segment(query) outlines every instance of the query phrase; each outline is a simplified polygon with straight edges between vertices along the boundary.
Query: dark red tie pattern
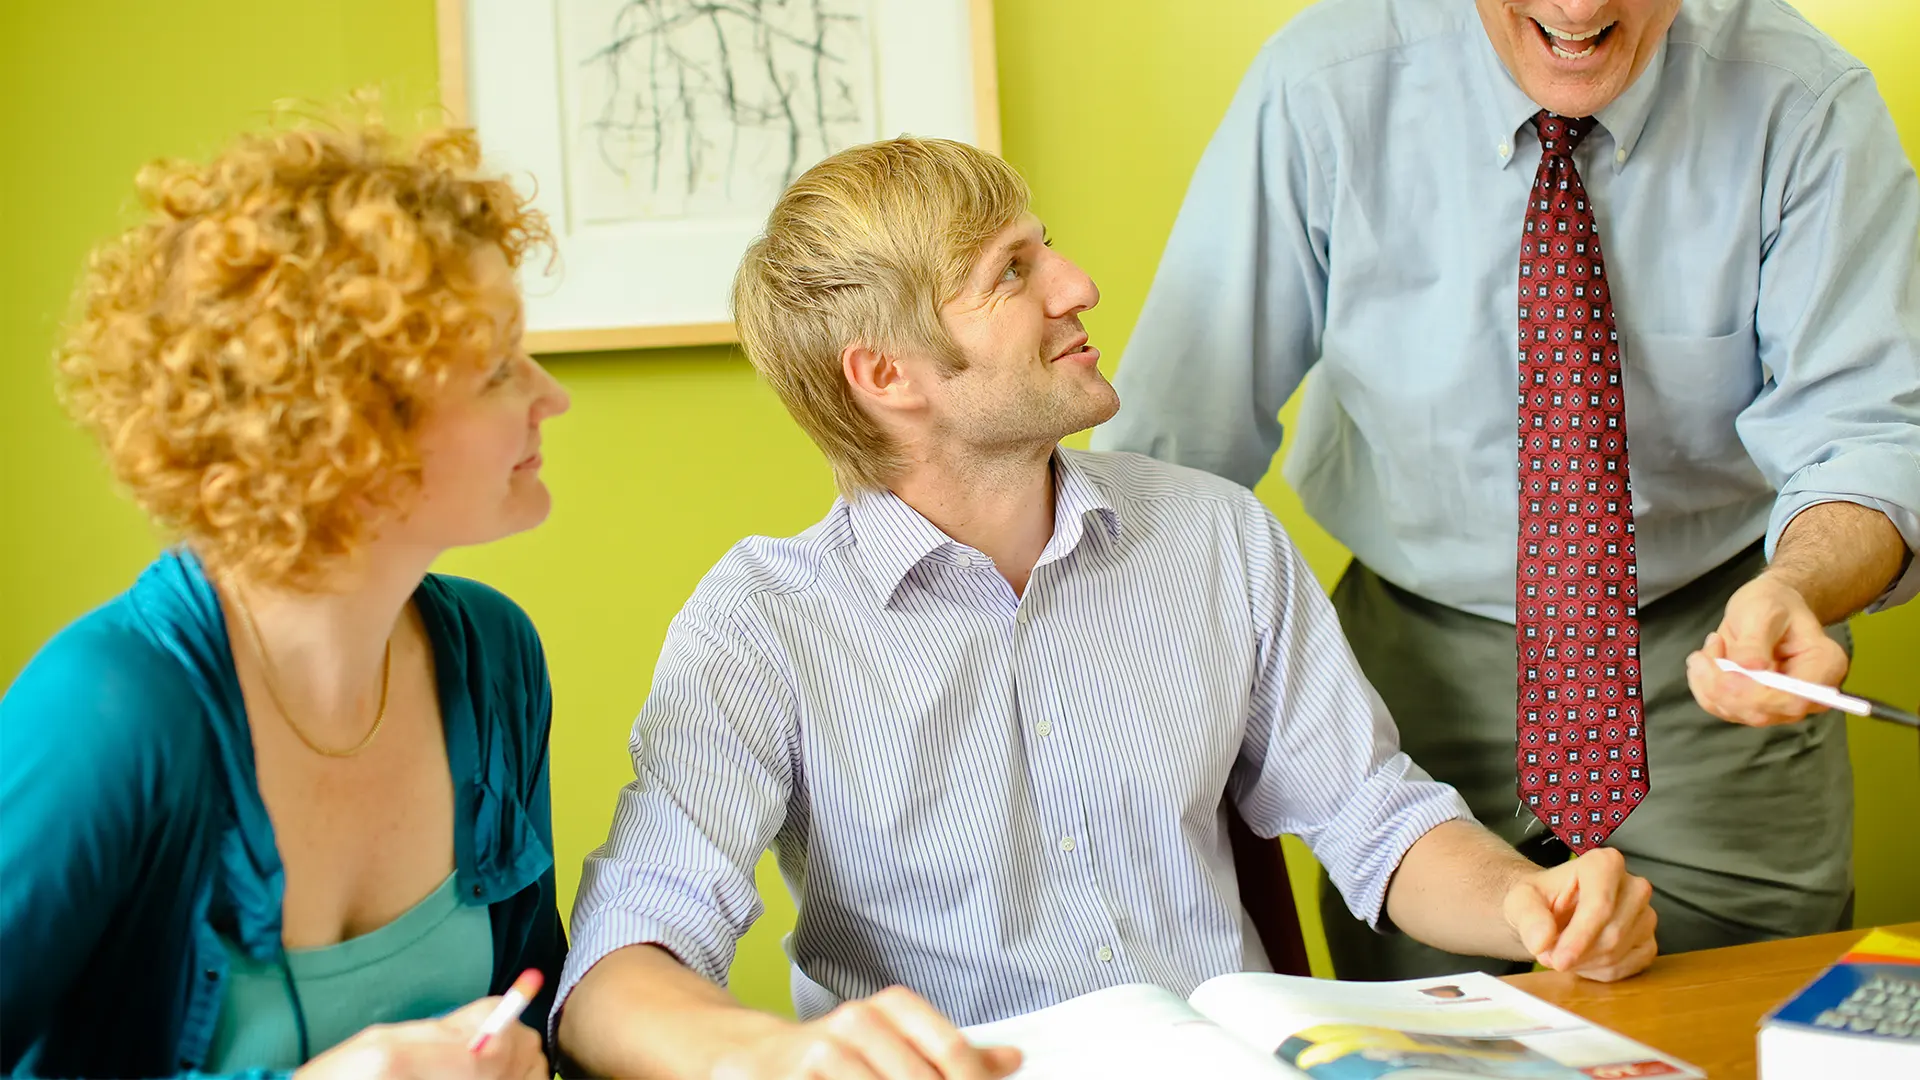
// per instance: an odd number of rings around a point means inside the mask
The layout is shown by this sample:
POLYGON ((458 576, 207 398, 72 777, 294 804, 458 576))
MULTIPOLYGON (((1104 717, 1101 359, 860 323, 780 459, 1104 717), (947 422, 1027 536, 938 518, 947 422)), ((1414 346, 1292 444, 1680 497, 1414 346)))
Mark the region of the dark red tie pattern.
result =
POLYGON ((1636 575, 1623 390, 1615 321, 1595 221, 1571 153, 1595 122, 1542 112, 1535 119, 1543 150, 1525 221, 1519 264, 1519 534, 1516 608, 1519 704, 1517 759, 1520 797, 1576 854, 1603 843, 1649 791, 1640 692, 1636 575))

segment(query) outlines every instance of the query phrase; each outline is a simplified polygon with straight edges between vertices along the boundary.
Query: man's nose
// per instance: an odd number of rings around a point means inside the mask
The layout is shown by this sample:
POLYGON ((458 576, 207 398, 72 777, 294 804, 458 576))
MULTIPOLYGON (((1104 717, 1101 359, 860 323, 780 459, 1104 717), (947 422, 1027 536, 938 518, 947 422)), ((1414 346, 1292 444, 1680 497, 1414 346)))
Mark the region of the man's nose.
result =
POLYGON ((1060 258, 1050 315, 1061 317, 1096 307, 1100 299, 1100 292, 1097 285, 1087 273, 1069 260, 1060 258))
POLYGON ((1561 9, 1568 24, 1564 29, 1583 28, 1590 28, 1589 24, 1594 21, 1600 9, 1606 6, 1609 0, 1557 0, 1556 6, 1561 9))

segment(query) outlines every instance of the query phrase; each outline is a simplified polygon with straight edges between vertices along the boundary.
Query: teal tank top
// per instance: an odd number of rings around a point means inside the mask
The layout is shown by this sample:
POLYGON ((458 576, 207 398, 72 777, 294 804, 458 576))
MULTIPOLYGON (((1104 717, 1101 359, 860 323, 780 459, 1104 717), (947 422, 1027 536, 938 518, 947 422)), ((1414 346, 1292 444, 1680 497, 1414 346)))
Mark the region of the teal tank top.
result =
MULTIPOLYGON (((287 961, 306 1026, 309 1051, 314 1057, 372 1024, 425 1019, 440 1015, 487 995, 495 956, 488 908, 463 905, 451 874, 438 888, 395 920, 366 934, 330 946, 287 952, 287 961)), ((204 1071, 222 1073, 254 1068, 289 1070, 301 1066, 299 1028, 285 973, 275 960, 255 961, 223 938, 232 968, 204 1071)))

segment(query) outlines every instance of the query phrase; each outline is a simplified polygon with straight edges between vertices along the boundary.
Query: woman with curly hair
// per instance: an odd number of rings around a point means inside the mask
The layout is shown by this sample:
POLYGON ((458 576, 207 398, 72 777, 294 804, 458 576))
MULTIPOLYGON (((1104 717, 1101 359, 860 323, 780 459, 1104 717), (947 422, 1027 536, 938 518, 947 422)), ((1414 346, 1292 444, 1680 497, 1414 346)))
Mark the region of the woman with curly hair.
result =
MULTIPOLYGON (((531 1077, 551 1074, 536 1028, 519 1023, 475 1053, 468 1046, 496 996, 531 967, 556 980, 566 945, 556 906, 548 789, 549 683, 540 641, 522 610, 485 585, 427 572, 440 552, 530 529, 546 517, 551 499, 540 477, 540 424, 568 408, 567 394, 522 350, 515 268, 548 235, 542 218, 502 180, 481 174, 473 133, 446 129, 403 142, 369 118, 337 128, 307 126, 243 138, 208 164, 156 163, 138 178, 147 220, 94 254, 58 365, 63 397, 139 504, 178 541, 119 596, 65 629, 38 653, 0 701, 0 801, 7 823, 0 835, 0 1073, 92 1077, 294 1070, 297 1077, 531 1077)), ((525 1015, 542 1025, 546 994, 525 1015)))

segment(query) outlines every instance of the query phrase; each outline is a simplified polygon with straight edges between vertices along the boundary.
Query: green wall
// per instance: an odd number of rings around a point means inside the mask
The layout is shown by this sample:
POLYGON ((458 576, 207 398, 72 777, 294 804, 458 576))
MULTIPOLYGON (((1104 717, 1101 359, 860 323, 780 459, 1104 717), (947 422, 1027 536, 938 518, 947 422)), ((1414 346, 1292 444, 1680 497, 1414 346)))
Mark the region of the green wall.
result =
MULTIPOLYGON (((49 390, 50 347, 86 249, 127 221, 133 171, 155 155, 206 155, 281 97, 333 102, 354 86, 382 84, 395 119, 411 118, 433 101, 436 72, 431 0, 124 0, 0 5, 0 203, 8 256, 0 266, 0 592, 0 678, 10 679, 50 633, 125 586, 158 546, 133 507, 115 495, 93 451, 60 415, 49 390)), ((487 579, 517 597, 541 626, 556 687, 554 799, 563 903, 570 903, 581 858, 603 838, 615 791, 631 775, 624 748, 668 620, 701 575, 733 541, 750 532, 789 534, 816 520, 833 494, 818 456, 740 359, 723 348, 553 358, 550 366, 574 394, 574 412, 549 428, 547 471, 557 508, 543 529, 488 548, 450 554, 443 569, 487 579)), ((1303 5, 1299 0, 1214 0, 1197 8, 1167 0, 997 0, 997 42, 1006 156, 1028 175, 1056 242, 1095 275, 1107 299, 1086 321, 1109 358, 1120 357, 1192 166, 1258 44, 1303 5)), ((1861 922, 1920 919, 1920 802, 1913 733, 1856 723, 1861 922)), ((1920 7, 1874 0, 1807 0, 1801 8, 1877 71, 1911 155, 1920 156, 1920 7)), ((1859 620, 1855 689, 1908 702, 1920 697, 1920 605, 1859 620)), ((736 986, 750 1002, 784 1010, 787 983, 777 937, 792 915, 783 888, 762 868, 771 913, 742 946, 736 986)), ((1306 519, 1276 474, 1262 491, 1330 583, 1346 555, 1306 519)))

